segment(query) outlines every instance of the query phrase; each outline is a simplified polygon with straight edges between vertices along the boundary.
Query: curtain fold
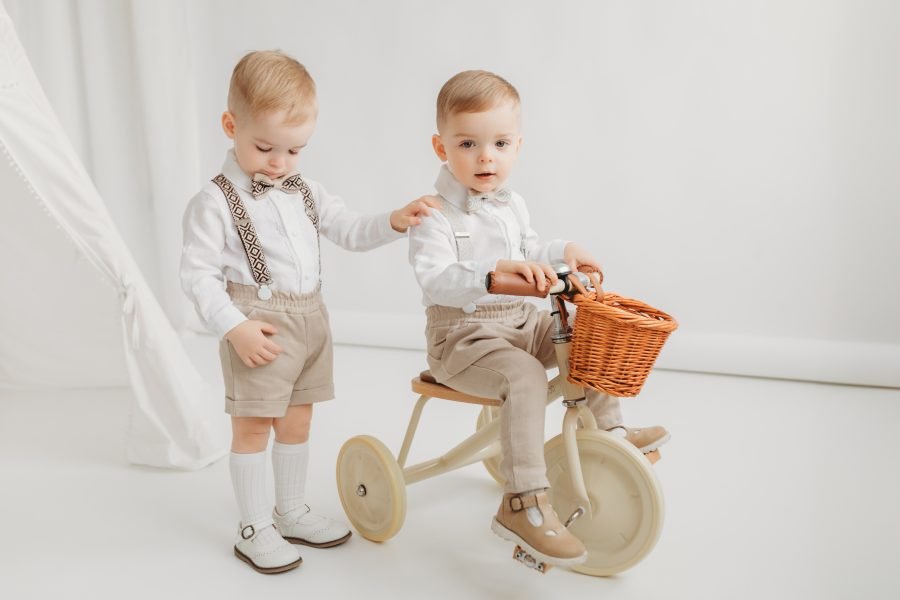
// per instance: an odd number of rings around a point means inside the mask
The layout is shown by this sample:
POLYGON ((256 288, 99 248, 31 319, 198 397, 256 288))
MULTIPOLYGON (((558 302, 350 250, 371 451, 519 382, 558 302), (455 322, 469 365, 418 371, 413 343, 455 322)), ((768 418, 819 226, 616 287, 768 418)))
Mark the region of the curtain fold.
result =
POLYGON ((22 40, 35 71, 48 86, 45 90, 75 148, 150 285, 176 329, 199 323, 188 301, 180 291, 178 269, 181 214, 188 199, 201 185, 195 96, 187 3, 177 0, 142 1, 138 0, 59 0, 51 3, 28 0, 6 0, 5 4, 19 31, 26 32, 22 40))
MULTIPOLYGON (((37 203, 59 228, 59 236, 69 239, 79 253, 118 292, 124 342, 124 356, 134 397, 127 441, 128 459, 135 463, 161 467, 200 468, 225 455, 224 438, 215 426, 220 402, 214 402, 212 392, 197 373, 172 326, 154 296, 75 151, 60 126, 31 69, 7 14, 0 8, 0 147, 5 155, 3 181, 22 180, 20 195, 3 197, 4 214, 33 209, 37 203)), ((54 297, 53 309, 70 315, 66 322, 84 337, 91 335, 91 325, 117 319, 115 315, 95 306, 79 307, 77 299, 89 291, 90 281, 79 282, 69 289, 61 289, 51 276, 38 276, 36 269, 23 269, 14 291, 41 298, 54 297)), ((27 306, 16 314, 4 310, 0 320, 19 361, 52 370, 41 348, 29 346, 31 323, 41 324, 41 313, 29 314, 27 306)), ((45 247, 28 248, 28 233, 20 239, 23 247, 9 249, 20 253, 23 263, 38 265, 45 247)), ((17 385, 17 372, 6 372, 7 384, 17 385)), ((81 344, 75 343, 65 350, 71 353, 82 351, 81 344)), ((58 264, 49 266, 61 271, 66 265, 58 264)))

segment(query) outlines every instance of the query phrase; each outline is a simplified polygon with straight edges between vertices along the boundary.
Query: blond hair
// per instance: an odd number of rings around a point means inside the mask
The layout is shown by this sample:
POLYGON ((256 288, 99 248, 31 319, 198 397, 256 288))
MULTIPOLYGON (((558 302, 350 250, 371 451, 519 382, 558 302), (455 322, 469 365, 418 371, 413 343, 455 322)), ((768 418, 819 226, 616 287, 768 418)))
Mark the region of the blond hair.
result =
POLYGON ((439 129, 447 117, 457 113, 481 112, 493 107, 504 101, 513 101, 517 106, 520 102, 519 95, 515 87, 503 78, 491 72, 480 70, 470 70, 461 72, 455 75, 444 84, 437 97, 437 124, 439 129))
POLYGON ((301 124, 316 113, 316 90, 315 83, 306 68, 295 59, 279 51, 255 51, 247 54, 238 62, 233 71, 229 88, 227 104, 229 111, 236 115, 246 114, 253 116, 266 112, 283 110, 287 112, 286 122, 292 124, 301 124))

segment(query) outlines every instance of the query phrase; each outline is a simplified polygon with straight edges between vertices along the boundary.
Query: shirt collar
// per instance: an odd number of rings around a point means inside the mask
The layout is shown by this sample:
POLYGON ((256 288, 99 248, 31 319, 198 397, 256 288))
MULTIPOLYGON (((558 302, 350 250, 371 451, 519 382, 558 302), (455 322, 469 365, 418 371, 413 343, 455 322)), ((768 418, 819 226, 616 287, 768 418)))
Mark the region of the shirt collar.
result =
POLYGON ((233 149, 229 149, 226 154, 226 157, 222 167, 222 174, 235 185, 248 192, 251 192, 251 178, 240 167, 236 159, 233 149))
MULTIPOLYGON (((463 211, 470 212, 470 204, 477 198, 484 195, 469 189, 458 181, 449 169, 446 163, 441 166, 435 185, 435 188, 439 195, 452 204, 463 211)), ((506 187, 496 190, 495 194, 500 197, 505 201, 509 199, 510 193, 506 187)))
POLYGON ((448 168, 447 164, 443 164, 440 169, 435 185, 435 191, 446 200, 461 210, 465 210, 468 196, 468 189, 458 181, 448 168))

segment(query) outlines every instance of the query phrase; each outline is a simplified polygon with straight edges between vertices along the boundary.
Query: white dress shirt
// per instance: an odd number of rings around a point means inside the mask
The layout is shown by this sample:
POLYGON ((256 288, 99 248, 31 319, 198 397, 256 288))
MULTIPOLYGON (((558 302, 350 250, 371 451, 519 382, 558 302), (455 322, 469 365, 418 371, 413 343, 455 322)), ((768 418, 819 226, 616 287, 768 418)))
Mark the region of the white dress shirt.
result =
MULTIPOLYGON (((530 220, 524 199, 513 191, 506 201, 476 202, 482 206, 473 212, 460 215, 461 223, 470 235, 469 239, 475 259, 459 261, 452 225, 442 211, 435 210, 418 225, 411 228, 409 236, 409 259, 423 293, 424 306, 439 305, 471 309, 473 304, 508 302, 518 297, 486 294, 485 279, 487 273, 494 270, 499 259, 525 260, 548 264, 563 261, 566 240, 556 240, 540 243, 537 234, 530 226, 530 220)), ((464 211, 469 203, 469 190, 454 177, 444 164, 434 187, 445 203, 450 203, 464 211)), ((444 211, 454 210, 447 206, 444 211)))
MULTIPOLYGON (((224 195, 215 183, 209 182, 190 200, 183 218, 184 239, 180 271, 182 286, 208 328, 219 337, 247 319, 233 304, 225 289, 225 280, 240 284, 256 286, 243 246, 224 195)), ((313 293, 319 286, 319 250, 314 226, 306 214, 302 193, 288 194, 274 188, 254 199, 250 191, 251 178, 237 164, 233 151, 229 150, 221 172, 232 182, 251 219, 263 250, 272 279, 271 290, 295 293, 313 293)), ((342 199, 328 193, 322 185, 304 177, 316 204, 321 235, 345 249, 356 251, 369 250, 405 236, 391 228, 389 214, 363 215, 347 209, 342 199)))

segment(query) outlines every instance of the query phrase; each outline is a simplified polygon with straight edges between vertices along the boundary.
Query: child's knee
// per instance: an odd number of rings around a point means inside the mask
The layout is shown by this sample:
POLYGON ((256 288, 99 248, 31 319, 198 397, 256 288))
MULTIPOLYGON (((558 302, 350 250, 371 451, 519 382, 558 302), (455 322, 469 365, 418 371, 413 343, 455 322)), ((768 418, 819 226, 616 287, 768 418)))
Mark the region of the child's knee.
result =
POLYGON ((548 380, 546 368, 536 359, 526 361, 522 361, 515 370, 510 379, 512 385, 521 389, 532 390, 546 388, 548 380))
POLYGON ((265 450, 268 444, 269 436, 273 420, 269 418, 245 417, 236 417, 232 419, 232 451, 244 453, 251 452, 260 452, 265 450))
POLYGON ((306 442, 308 440, 311 422, 312 412, 312 405, 296 405, 288 408, 286 415, 273 421, 273 426, 275 430, 276 440, 282 443, 294 444, 306 442))

